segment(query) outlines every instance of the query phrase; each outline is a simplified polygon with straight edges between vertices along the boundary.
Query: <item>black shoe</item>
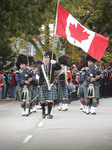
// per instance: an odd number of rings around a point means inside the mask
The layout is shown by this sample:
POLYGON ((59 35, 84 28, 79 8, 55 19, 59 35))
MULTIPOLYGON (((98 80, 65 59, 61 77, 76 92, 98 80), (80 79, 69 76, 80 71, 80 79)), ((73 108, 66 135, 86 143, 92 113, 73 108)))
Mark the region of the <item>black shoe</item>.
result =
POLYGON ((47 117, 48 119, 52 119, 53 117, 53 115, 48 115, 47 117))
POLYGON ((29 115, 32 114, 31 109, 29 109, 29 115))
POLYGON ((45 116, 49 115, 47 114, 49 113, 45 114, 45 116))
POLYGON ((45 114, 42 114, 42 115, 43 120, 46 116, 45 114))
POLYGON ((90 113, 93 115, 96 115, 95 111, 94 113, 90 113))
POLYGON ((29 113, 30 114, 32 114, 31 110, 29 113))
POLYGON ((37 113, 37 111, 33 111, 33 113, 37 113))
POLYGON ((86 115, 89 115, 89 113, 86 113, 86 115))

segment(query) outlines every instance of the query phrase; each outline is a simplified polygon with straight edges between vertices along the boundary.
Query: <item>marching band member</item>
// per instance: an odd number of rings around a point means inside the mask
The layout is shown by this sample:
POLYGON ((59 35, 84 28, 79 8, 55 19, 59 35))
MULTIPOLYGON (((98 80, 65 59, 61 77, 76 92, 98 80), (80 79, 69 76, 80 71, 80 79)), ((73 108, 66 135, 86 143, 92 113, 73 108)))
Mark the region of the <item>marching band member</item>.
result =
MULTIPOLYGON (((35 79, 36 82, 31 81, 30 85, 31 84, 30 88, 31 87, 30 89, 32 94, 30 95, 32 95, 32 99, 35 99, 31 101, 33 102, 30 103, 30 113, 34 113, 32 112, 36 113, 36 102, 37 98, 34 98, 38 95, 37 90, 38 81, 35 79)), ((30 73, 29 73, 31 77, 35 76, 36 78, 36 74, 34 72, 33 65, 34 61, 34 57, 32 56, 28 56, 28 68, 30 73)))
POLYGON ((79 73, 78 69, 74 63, 71 68, 72 69, 72 73, 73 83, 75 86, 75 91, 72 95, 73 99, 78 99, 77 91, 78 89, 78 77, 79 73))
POLYGON ((71 67, 69 65, 67 68, 67 77, 68 81, 67 79, 68 83, 67 87, 68 93, 69 104, 72 100, 72 93, 76 91, 76 87, 73 83, 73 80, 71 71, 71 67))
POLYGON ((38 85, 39 81, 39 77, 37 72, 39 67, 43 64, 41 60, 37 60, 36 62, 35 60, 34 67, 34 72, 36 76, 36 78, 38 82, 37 81, 37 85, 38 86, 34 87, 34 97, 36 97, 37 96, 36 101, 36 105, 37 109, 41 109, 42 108, 38 97, 37 95, 40 95, 39 94, 39 83, 38 85))
POLYGON ((64 111, 68 110, 68 105, 69 101, 68 96, 67 83, 68 85, 67 81, 68 83, 67 75, 67 71, 68 61, 66 56, 64 55, 63 55, 59 57, 58 61, 62 68, 57 72, 56 71, 58 78, 58 93, 59 105, 58 109, 60 112, 60 110, 64 111))
POLYGON ((20 70, 16 71, 16 81, 18 82, 19 86, 19 93, 18 93, 21 106, 22 110, 22 115, 25 116, 29 116, 30 101, 32 100, 32 89, 31 82, 33 82, 34 81, 35 83, 35 79, 30 71, 27 66, 28 62, 27 56, 25 54, 21 54, 17 57, 17 61, 16 63, 17 69, 18 69, 20 70))
POLYGON ((85 55, 83 55, 80 62, 78 69, 79 70, 78 81, 79 85, 78 90, 78 96, 80 99, 81 106, 80 107, 80 111, 81 109, 84 113, 86 109, 84 97, 84 85, 85 87, 84 82, 86 78, 86 71, 87 69, 86 64, 87 64, 85 59, 85 55))
POLYGON ((95 115, 96 114, 95 107, 97 106, 99 98, 99 81, 101 72, 100 71, 98 68, 98 67, 95 66, 94 63, 96 60, 90 56, 91 55, 86 54, 86 58, 88 70, 87 68, 86 73, 86 78, 84 82, 85 82, 84 93, 85 105, 87 106, 86 110, 86 114, 89 114, 91 111, 91 114, 95 115), (90 105, 90 99, 92 99, 92 103, 90 105), (91 105, 91 110, 90 108, 91 105))
POLYGON ((47 102, 48 106, 48 113, 47 117, 48 119, 52 119, 53 117, 53 115, 51 115, 51 111, 53 106, 54 100, 56 100, 57 94, 55 86, 53 83, 55 79, 55 75, 54 74, 55 70, 57 70, 61 69, 61 66, 57 63, 56 62, 56 57, 54 53, 53 54, 53 59, 51 59, 52 53, 52 51, 46 51, 43 57, 43 64, 39 67, 38 71, 39 79, 39 87, 40 85, 39 92, 39 101, 41 102, 42 110, 42 117, 44 118, 46 117, 45 110, 45 106, 47 102), (51 77, 50 75, 51 72, 51 77), (52 68, 51 66, 52 64, 52 68))

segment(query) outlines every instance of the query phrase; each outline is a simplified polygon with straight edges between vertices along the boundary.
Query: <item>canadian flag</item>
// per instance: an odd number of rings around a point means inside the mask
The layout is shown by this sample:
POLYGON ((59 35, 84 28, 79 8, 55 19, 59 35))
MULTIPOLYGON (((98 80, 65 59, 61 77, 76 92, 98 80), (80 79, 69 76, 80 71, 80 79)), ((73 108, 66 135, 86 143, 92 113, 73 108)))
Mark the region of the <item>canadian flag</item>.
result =
POLYGON ((56 22, 56 35, 62 36, 67 38, 68 41, 72 44, 83 49, 84 51, 94 58, 98 60, 100 60, 102 58, 105 51, 107 47, 108 43, 109 37, 106 37, 94 32, 89 30, 82 25, 70 14, 60 5, 58 5, 58 10, 56 22))

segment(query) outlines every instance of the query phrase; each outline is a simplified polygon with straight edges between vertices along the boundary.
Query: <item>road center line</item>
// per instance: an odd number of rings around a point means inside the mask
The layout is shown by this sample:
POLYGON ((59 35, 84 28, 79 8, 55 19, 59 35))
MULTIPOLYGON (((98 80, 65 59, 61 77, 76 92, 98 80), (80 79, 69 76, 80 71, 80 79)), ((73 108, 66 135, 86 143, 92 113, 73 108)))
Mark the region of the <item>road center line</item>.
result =
POLYGON ((43 123, 44 122, 40 122, 38 125, 38 127, 42 127, 43 123))
POLYGON ((27 143, 33 136, 32 135, 28 135, 24 140, 23 143, 27 143))

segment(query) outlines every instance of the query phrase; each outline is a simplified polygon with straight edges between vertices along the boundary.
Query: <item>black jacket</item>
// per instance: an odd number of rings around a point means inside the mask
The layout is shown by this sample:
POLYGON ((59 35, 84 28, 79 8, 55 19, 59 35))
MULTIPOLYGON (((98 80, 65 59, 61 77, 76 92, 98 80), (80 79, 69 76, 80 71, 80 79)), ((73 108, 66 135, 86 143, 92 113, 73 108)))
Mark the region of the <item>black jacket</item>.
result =
MULTIPOLYGON (((42 69, 42 68, 43 67, 39 66, 37 73, 38 74, 40 78, 39 79, 39 84, 40 86, 43 85, 43 82, 46 82, 42 69)), ((61 68, 61 67, 57 62, 56 64, 52 64, 52 73, 51 78, 51 82, 52 84, 55 79, 55 75, 54 74, 55 70, 60 70, 61 68)), ((50 79, 50 74, 51 64, 49 64, 49 68, 48 75, 50 79)))

